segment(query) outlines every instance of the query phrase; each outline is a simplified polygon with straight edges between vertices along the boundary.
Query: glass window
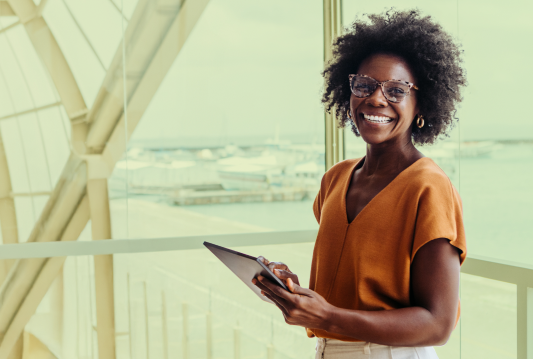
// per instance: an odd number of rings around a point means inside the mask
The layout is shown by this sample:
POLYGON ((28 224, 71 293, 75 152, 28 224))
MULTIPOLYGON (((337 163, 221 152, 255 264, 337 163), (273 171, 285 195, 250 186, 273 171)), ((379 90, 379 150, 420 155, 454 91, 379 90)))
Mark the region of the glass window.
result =
MULTIPOLYGON (((154 237, 284 230, 312 229, 318 228, 312 212, 312 204, 324 172, 323 109, 320 102, 323 60, 322 39, 322 7, 320 3, 274 1, 263 4, 232 0, 211 0, 168 72, 157 74, 162 82, 139 122, 128 145, 127 155, 118 163, 109 182, 113 222, 114 238, 154 237)), ((128 74, 138 67, 138 59, 131 55, 125 59, 128 74)), ((145 23, 139 22, 140 32, 145 23)))
MULTIPOLYGON (((503 2, 490 0, 483 7, 471 0, 427 2, 413 0, 401 3, 400 9, 418 8, 425 14, 431 16, 464 46, 464 62, 468 83, 457 116, 460 120, 449 138, 434 145, 419 148, 423 153, 435 160, 451 179, 463 199, 464 219, 468 241, 469 255, 489 257, 492 261, 504 260, 531 264, 530 251, 533 225, 529 219, 528 210, 533 203, 533 191, 528 184, 533 180, 533 148, 530 134, 532 125, 527 116, 527 87, 532 75, 528 70, 531 48, 523 45, 528 42, 533 32, 533 26, 527 19, 532 13, 533 5, 522 1, 503 2), (519 14, 508 12, 513 7, 522 9, 519 14)), ((475 355, 489 357, 516 356, 516 289, 514 285, 463 275, 461 300, 465 303, 459 328, 461 341, 460 351, 463 356, 475 355), (490 339, 493 333, 504 333, 498 340, 490 339), (484 316, 494 318, 489 322, 481 320, 484 316)), ((358 14, 381 12, 389 8, 385 1, 364 2, 345 0, 343 4, 345 26, 358 14)), ((441 358, 458 357, 457 329, 448 345, 437 349, 441 358)), ((346 139, 348 156, 365 153, 360 141, 349 134, 346 139)))

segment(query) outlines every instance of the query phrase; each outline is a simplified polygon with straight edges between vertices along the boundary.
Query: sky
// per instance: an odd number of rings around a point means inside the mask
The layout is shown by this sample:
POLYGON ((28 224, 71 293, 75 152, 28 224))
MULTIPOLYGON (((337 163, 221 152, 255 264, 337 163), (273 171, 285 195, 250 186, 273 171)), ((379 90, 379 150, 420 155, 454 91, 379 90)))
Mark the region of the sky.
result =
MULTIPOLYGON (((281 138, 299 135, 323 138, 323 109, 320 102, 322 86, 322 2, 305 0, 280 0, 265 2, 245 0, 211 0, 203 15, 150 105, 134 136, 134 140, 156 138, 216 138, 223 142, 237 136, 273 136, 278 127, 281 138)), ((435 19, 463 45, 468 83, 458 114, 462 140, 529 139, 533 138, 533 122, 526 110, 529 101, 527 89, 533 80, 533 72, 527 71, 533 50, 529 44, 533 26, 528 19, 533 9, 532 2, 515 0, 505 1, 486 1, 482 8, 475 0, 424 0, 405 0, 400 3, 380 0, 369 2, 345 0, 343 4, 343 22, 348 25, 355 16, 382 11, 392 4, 398 8, 418 8, 435 19), (509 12, 508 8, 519 8, 524 10, 509 12)), ((458 126, 453 135, 457 136, 458 126)))
MULTIPOLYGON (((320 142, 324 139, 324 111, 321 103, 323 58, 323 25, 322 0, 211 0, 164 79, 133 135, 132 143, 145 141, 174 143, 178 146, 201 142, 218 145, 242 141, 262 141, 276 137, 301 141, 320 142)), ((343 21, 346 26, 357 16, 379 12, 394 6, 400 9, 418 8, 425 14, 430 15, 463 45, 468 84, 463 93, 464 100, 459 106, 459 124, 451 137, 463 140, 517 140, 533 138, 533 122, 529 113, 529 84, 533 82, 530 60, 533 54, 531 43, 533 2, 526 0, 486 0, 481 7, 478 0, 377 0, 371 1, 343 0, 343 21)), ((119 49, 122 34, 120 4, 124 3, 124 17, 128 20, 132 16, 138 0, 94 0, 90 2, 74 0, 48 0, 43 14, 68 61, 88 107, 92 106, 112 59, 119 49)), ((0 116, 57 101, 53 85, 42 68, 23 27, 19 26, 0 34, 0 48, 3 52, 2 63, 6 84, 0 78, 0 116), (17 75, 17 60, 24 70, 17 75), (18 54, 16 60, 11 54, 11 46, 18 54), (32 81, 25 84, 23 75, 32 81)), ((1 26, 8 25, 9 18, 3 17, 1 26)))
POLYGON ((209 4, 163 82, 137 128, 133 140, 149 138, 215 138, 225 142, 237 137, 274 137, 278 130, 280 137, 295 136, 323 137, 323 109, 319 98, 323 82, 320 74, 323 64, 322 37, 322 2, 276 0, 267 2, 239 0, 211 0, 209 4))

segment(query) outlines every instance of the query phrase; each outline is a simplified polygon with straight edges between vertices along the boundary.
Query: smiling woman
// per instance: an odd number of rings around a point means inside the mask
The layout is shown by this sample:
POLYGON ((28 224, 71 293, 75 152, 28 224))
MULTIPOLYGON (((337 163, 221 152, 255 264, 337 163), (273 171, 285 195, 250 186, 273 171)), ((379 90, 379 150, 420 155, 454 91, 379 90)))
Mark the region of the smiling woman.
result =
POLYGON ((370 23, 356 21, 350 32, 336 40, 333 59, 324 72, 327 84, 323 100, 329 110, 334 108, 342 126, 350 122, 352 130, 366 142, 366 156, 358 159, 348 159, 333 166, 323 177, 320 190, 314 202, 314 214, 320 226, 314 249, 309 289, 300 287, 298 278, 285 264, 265 261, 287 283, 290 293, 281 289, 261 276, 255 282, 267 297, 276 303, 289 324, 305 327, 309 337, 318 337, 317 358, 365 358, 372 353, 372 358, 437 358, 432 346, 446 343, 459 318, 459 280, 460 266, 466 258, 466 242, 463 224, 461 199, 446 174, 431 160, 416 149, 414 144, 431 144, 452 127, 455 107, 460 100, 460 87, 465 84, 458 48, 438 24, 414 11, 369 15, 370 23))
MULTIPOLYGON (((352 31, 338 38, 335 43, 334 58, 324 72, 327 84, 323 99, 328 111, 334 108, 342 126, 353 124, 346 114, 349 109, 350 98, 353 90, 354 81, 349 81, 349 75, 359 68, 364 68, 373 54, 389 54, 400 58, 405 72, 397 68, 396 76, 406 76, 405 69, 409 69, 410 80, 421 90, 416 91, 419 109, 426 126, 419 128, 413 121, 412 134, 415 144, 431 144, 441 135, 446 135, 453 125, 453 116, 456 110, 456 105, 462 100, 459 89, 467 83, 462 67, 461 50, 446 32, 428 16, 423 18, 417 10, 392 13, 369 15, 370 23, 360 20, 355 21, 352 26, 352 31)), ((380 79, 382 80, 406 80, 398 77, 380 79)), ((351 129, 357 133, 356 127, 351 129)))

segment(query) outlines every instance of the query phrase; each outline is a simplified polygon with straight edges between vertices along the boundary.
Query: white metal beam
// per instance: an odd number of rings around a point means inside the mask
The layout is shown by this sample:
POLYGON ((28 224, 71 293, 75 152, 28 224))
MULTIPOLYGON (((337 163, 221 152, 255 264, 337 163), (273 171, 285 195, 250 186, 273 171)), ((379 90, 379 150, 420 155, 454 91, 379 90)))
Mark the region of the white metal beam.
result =
MULTIPOLYGON (((25 283, 18 283, 20 288, 4 285, 0 287, 0 296, 2 304, 0 308, 0 338, 2 338, 0 345, 0 359, 6 359, 23 331, 25 326, 33 314, 54 280, 60 272, 66 257, 57 257, 38 259, 23 259, 19 260, 17 267, 22 269, 18 275, 26 279, 35 279, 27 291, 20 287, 25 283), (14 315, 3 309, 6 305, 10 307, 15 307, 14 315), (32 273, 27 273, 32 269, 32 273)), ((77 239, 89 220, 89 204, 86 195, 77 207, 68 225, 60 238, 60 241, 73 241, 77 239)))
MULTIPOLYGON (((3 243, 8 244, 18 243, 18 233, 15 208, 13 197, 11 196, 12 192, 12 188, 10 175, 3 140, 2 134, 0 131, 0 222, 1 226, 3 243)), ((0 275, 0 284, 4 278, 0 275)))
MULTIPOLYGON (((2 134, 0 130, 0 220, 2 235, 3 245, 13 244, 18 243, 18 232, 14 199, 9 196, 12 190, 10 174, 4 147, 2 134)), ((9 271, 15 263, 14 259, 0 260, 0 287, 7 278, 9 271)), ((22 359, 22 336, 19 337, 11 351, 11 356, 9 359, 22 359)))
POLYGON ((0 121, 12 118, 15 118, 19 116, 27 114, 36 112, 50 108, 59 106, 63 103, 59 102, 55 102, 50 104, 38 107, 28 110, 15 113, 14 113, 0 117, 0 121))
MULTIPOLYGON (((129 23, 125 34, 126 56, 126 89, 128 101, 128 138, 132 133, 158 88, 210 0, 184 1, 176 0, 165 3, 165 12, 160 11, 158 3, 153 1, 141 0, 129 23)), ((122 52, 117 51, 95 103, 88 116, 90 127, 87 139, 87 146, 90 153, 103 153, 105 161, 112 167, 122 157, 127 141, 125 137, 124 100, 123 102, 122 52)))
POLYGON ((54 36, 40 13, 44 4, 42 0, 39 7, 34 4, 33 0, 7 0, 16 14, 24 25, 26 31, 37 53, 47 69, 60 97, 68 116, 72 122, 72 142, 73 148, 80 153, 85 153, 85 148, 84 144, 86 131, 86 126, 84 122, 78 120, 87 114, 87 108, 78 86, 70 68, 54 36))
MULTIPOLYGON (((74 217, 73 217, 84 196, 87 173, 86 164, 79 160, 75 168, 65 168, 62 178, 58 181, 58 185, 52 194, 27 242, 57 241, 62 239, 65 234, 70 241, 78 239, 70 237, 75 232, 67 230, 74 217)), ((0 288, 0 337, 10 331, 15 317, 30 318, 33 313, 26 313, 21 305, 35 288, 37 278, 41 275, 43 266, 46 261, 39 259, 27 259, 18 261, 11 269, 7 279, 0 288)), ((7 335, 0 344, 0 359, 4 359, 1 353, 7 355, 14 341, 6 341, 7 335)), ((47 278, 52 282, 55 277, 47 278)), ((50 271, 45 274, 50 275, 50 271)))
MULTIPOLYGON (((102 359, 111 359, 115 358, 115 327, 114 316, 113 255, 99 255, 94 257, 95 279, 96 316, 97 320, 98 357, 102 359)), ((107 178, 89 179, 87 186, 87 192, 89 200, 92 234, 93 240, 107 240, 111 238, 111 223, 107 181, 107 178)))
MULTIPOLYGON (((85 193, 88 180, 107 178, 125 150, 127 141, 167 72, 207 4, 209 0, 188 1, 183 5, 180 0, 170 1, 172 7, 165 6, 165 11, 159 11, 159 3, 146 0, 141 0, 128 25, 125 35, 129 58, 128 75, 133 71, 138 75, 126 82, 130 99, 128 107, 131 120, 127 125, 129 135, 125 135, 126 124, 124 119, 123 92, 123 78, 116 74, 122 74, 122 48, 118 50, 91 112, 91 152, 99 154, 80 157, 75 155, 70 157, 59 181, 27 242, 57 241, 68 224, 72 213, 85 193)), ((68 65, 46 23, 31 0, 8 0, 24 25, 36 49, 49 71, 73 126, 73 146, 77 154, 86 153, 86 138, 88 127, 85 118, 87 111, 68 65)), ((43 260, 21 260, 11 269, 8 280, 0 289, 0 339, 5 332, 5 336, 0 345, 0 359, 4 359, 14 343, 13 337, 33 314, 32 306, 23 306, 31 298, 38 298, 39 289, 34 285, 40 277, 43 283, 53 280, 54 270, 44 271, 43 260)))
POLYGON ((7 1, 8 0, 0 0, 0 16, 16 16, 16 15, 11 7, 7 1))

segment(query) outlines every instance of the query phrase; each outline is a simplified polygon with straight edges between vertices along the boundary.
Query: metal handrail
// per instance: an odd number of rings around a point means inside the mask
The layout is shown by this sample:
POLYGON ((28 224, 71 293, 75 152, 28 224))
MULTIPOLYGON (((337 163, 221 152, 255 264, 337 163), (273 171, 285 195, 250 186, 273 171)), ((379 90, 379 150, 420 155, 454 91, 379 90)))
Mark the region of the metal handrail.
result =
MULTIPOLYGON (((530 304, 528 309, 528 291, 529 293, 529 301, 533 302, 533 266, 526 264, 506 261, 487 257, 475 256, 469 256, 461 268, 462 273, 473 275, 489 279, 515 284, 517 287, 517 359, 527 359, 527 354, 528 348, 527 344, 528 338, 528 316, 533 315, 533 303, 530 304)), ((533 327, 529 327, 529 337, 533 332, 533 327)))
MULTIPOLYGON (((223 246, 231 247, 288 244, 314 242, 318 230, 302 230, 304 231, 264 232, 163 238, 147 239, 119 239, 84 242, 46 242, 11 244, 0 245, 0 259, 43 258, 65 256, 96 255, 188 250, 204 248, 203 241, 214 242, 223 246)), ((517 285, 517 349, 518 359, 527 359, 528 319, 533 313, 533 303, 528 308, 528 291, 530 292, 529 300, 533 302, 533 265, 474 255, 469 255, 461 268, 463 273, 517 285)), ((533 334, 533 328, 529 328, 529 332, 533 334)))

